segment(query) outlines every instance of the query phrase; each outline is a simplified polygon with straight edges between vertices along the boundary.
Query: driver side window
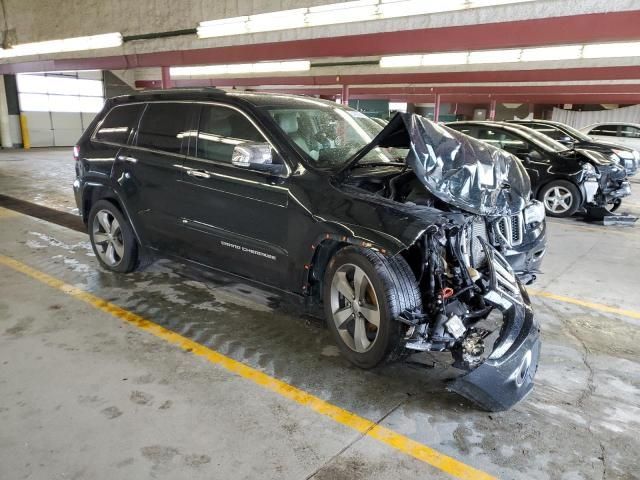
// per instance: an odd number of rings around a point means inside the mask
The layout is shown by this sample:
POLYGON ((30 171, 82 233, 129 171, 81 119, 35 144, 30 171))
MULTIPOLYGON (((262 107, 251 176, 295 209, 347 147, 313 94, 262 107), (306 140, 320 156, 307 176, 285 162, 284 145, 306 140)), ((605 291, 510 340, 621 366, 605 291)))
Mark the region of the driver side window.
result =
POLYGON ((217 161, 231 164, 234 147, 247 142, 266 142, 266 140, 253 124, 241 113, 231 108, 211 105, 203 105, 202 107, 196 141, 196 156, 199 158, 217 161))

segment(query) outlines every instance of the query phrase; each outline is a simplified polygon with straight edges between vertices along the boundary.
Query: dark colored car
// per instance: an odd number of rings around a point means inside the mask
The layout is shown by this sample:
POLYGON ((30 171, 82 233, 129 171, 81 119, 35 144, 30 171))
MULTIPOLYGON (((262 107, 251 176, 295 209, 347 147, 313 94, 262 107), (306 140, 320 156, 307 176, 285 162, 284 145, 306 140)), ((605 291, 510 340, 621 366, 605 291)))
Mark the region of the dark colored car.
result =
POLYGON ((451 352, 454 366, 465 371, 449 387, 489 410, 505 410, 519 401, 531 390, 539 358, 540 337, 527 292, 495 244, 501 245, 490 230, 489 218, 512 218, 525 212, 525 220, 538 225, 544 220, 543 209, 530 202, 530 182, 520 162, 510 155, 414 115, 397 115, 384 129, 359 112, 330 102, 296 96, 222 92, 213 88, 144 93, 110 99, 75 147, 77 178, 73 185, 79 210, 86 224, 95 254, 103 267, 114 272, 130 272, 151 255, 160 255, 230 274, 306 304, 311 313, 323 312, 329 329, 342 352, 354 364, 368 369, 386 359, 406 357, 428 351, 451 352))
POLYGON ((592 217, 600 218, 619 206, 621 199, 631 193, 625 169, 601 153, 585 149, 569 148, 541 133, 524 126, 501 122, 477 121, 453 122, 446 125, 451 128, 483 141, 490 145, 504 149, 521 159, 530 177, 534 196, 543 202, 548 215, 558 217, 568 217, 580 210, 584 210, 592 217))
POLYGON ((536 130, 571 148, 585 149, 599 152, 619 162, 625 169, 628 176, 635 175, 640 165, 640 152, 639 152, 628 146, 600 140, 595 140, 582 132, 568 125, 558 122, 546 120, 509 120, 506 122, 521 125, 536 130))

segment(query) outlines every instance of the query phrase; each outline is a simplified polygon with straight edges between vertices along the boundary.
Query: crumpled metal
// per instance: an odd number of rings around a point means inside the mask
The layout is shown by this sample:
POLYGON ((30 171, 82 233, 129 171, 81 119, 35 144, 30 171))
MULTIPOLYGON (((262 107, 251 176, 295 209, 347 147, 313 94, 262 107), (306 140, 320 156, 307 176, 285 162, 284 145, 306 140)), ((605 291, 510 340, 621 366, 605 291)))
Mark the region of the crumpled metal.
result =
POLYGON ((409 151, 406 161, 422 184, 435 196, 441 200, 463 210, 480 215, 497 216, 514 215, 522 211, 528 202, 531 194, 531 185, 529 177, 520 160, 508 152, 488 145, 478 140, 446 127, 434 123, 419 115, 398 113, 405 125, 410 141, 409 151))

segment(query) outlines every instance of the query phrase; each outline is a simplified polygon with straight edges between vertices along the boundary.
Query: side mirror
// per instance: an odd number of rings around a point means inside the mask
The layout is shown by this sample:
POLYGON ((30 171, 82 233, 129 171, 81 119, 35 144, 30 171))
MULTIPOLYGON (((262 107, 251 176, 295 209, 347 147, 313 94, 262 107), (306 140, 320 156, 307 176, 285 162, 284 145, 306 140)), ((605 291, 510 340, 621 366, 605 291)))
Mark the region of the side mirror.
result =
POLYGON ((566 137, 562 137, 557 140, 560 143, 567 146, 571 146, 575 143, 572 137, 568 136, 564 136, 566 137))
POLYGON ((281 175, 285 170, 283 164, 273 164, 273 153, 271 147, 268 143, 255 143, 247 142, 235 146, 232 155, 232 164, 237 167, 254 169, 253 170, 269 172, 275 175, 281 175))

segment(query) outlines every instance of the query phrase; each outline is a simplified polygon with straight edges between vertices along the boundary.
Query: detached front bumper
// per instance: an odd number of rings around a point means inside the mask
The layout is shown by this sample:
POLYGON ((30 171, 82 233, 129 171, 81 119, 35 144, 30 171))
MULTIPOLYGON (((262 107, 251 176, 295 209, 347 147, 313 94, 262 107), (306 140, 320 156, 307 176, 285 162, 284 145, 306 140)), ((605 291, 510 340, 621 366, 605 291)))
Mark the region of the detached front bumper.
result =
POLYGON ((625 197, 631 195, 631 189, 630 182, 626 181, 622 181, 617 187, 611 190, 603 192, 607 199, 617 199, 625 197))
POLYGON ((502 411, 510 408, 525 398, 531 391, 534 385, 533 380, 537 370, 541 345, 539 326, 535 320, 528 295, 523 286, 513 278, 505 259, 494 251, 490 253, 493 261, 491 289, 485 296, 485 300, 503 312, 503 328, 491 354, 482 364, 467 374, 457 378, 449 385, 449 389, 469 399, 484 409, 490 411, 502 411))

